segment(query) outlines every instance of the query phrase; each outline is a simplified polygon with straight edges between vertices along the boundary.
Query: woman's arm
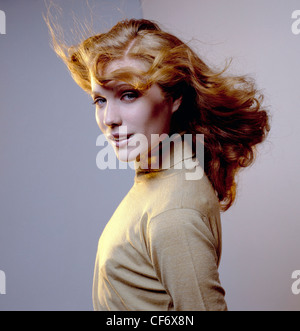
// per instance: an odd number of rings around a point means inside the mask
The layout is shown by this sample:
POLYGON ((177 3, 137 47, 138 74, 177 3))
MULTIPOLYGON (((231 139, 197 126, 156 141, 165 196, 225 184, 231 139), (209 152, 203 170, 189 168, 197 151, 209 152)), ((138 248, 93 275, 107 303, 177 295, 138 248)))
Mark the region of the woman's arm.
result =
POLYGON ((218 269, 219 258, 217 253, 219 244, 213 235, 209 227, 203 220, 199 212, 192 209, 178 209, 180 208, 166 211, 153 218, 150 222, 148 228, 148 241, 149 253, 158 278, 172 299, 170 308, 178 311, 223 310, 227 310, 226 302, 224 298, 225 292, 220 283, 218 269))

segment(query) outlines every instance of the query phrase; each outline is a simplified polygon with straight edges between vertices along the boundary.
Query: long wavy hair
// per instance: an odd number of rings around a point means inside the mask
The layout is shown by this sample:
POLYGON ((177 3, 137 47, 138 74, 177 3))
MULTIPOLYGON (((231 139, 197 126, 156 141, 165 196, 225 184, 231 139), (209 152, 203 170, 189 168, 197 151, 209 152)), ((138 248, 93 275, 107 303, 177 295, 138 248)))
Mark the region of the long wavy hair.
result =
POLYGON ((237 188, 236 179, 237 171, 248 166, 255 160, 255 147, 264 140, 270 128, 268 113, 262 106, 263 96, 257 89, 255 83, 250 77, 242 76, 225 75, 226 68, 220 72, 206 65, 190 47, 172 34, 162 31, 155 22, 143 19, 132 19, 119 22, 112 28, 108 32, 94 35, 84 40, 77 45, 69 47, 58 41, 49 20, 47 22, 52 38, 54 49, 66 64, 74 80, 87 93, 91 94, 91 77, 95 78, 100 85, 109 80, 119 80, 126 81, 137 89, 144 90, 155 84, 159 85, 167 97, 177 98, 182 97, 181 107, 173 114, 171 126, 171 133, 180 132, 192 133, 194 137, 198 134, 204 134, 205 141, 204 169, 218 197, 221 211, 227 210, 234 203, 237 188), (102 75, 107 64, 125 57, 139 60, 146 64, 148 71, 144 72, 137 71, 132 68, 123 68, 116 71, 109 76, 102 75))

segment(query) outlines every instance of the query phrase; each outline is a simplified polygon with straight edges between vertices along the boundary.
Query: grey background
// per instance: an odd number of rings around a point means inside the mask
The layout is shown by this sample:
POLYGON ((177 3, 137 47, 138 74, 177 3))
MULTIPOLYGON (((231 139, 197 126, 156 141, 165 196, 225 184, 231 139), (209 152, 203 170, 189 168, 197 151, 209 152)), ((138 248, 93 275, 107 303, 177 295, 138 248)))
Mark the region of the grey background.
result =
MULTIPOLYGON (((6 295, 0 295, 0 310, 92 310, 92 283, 94 263, 98 240, 105 224, 132 183, 133 170, 99 170, 96 166, 96 156, 101 147, 96 147, 96 140, 100 132, 95 121, 94 107, 91 98, 74 83, 63 63, 54 53, 49 45, 48 31, 42 17, 45 7, 43 0, 0 0, 0 9, 5 11, 7 23, 6 35, 0 35, 0 72, 1 78, 0 99, 0 268, 6 275, 6 295)), ((139 1, 102 0, 97 2, 89 0, 90 6, 94 5, 94 19, 98 17, 98 26, 93 27, 100 31, 105 30, 127 16, 141 18, 141 10, 139 1)), ((80 18, 89 18, 89 11, 85 1, 75 0, 54 1, 65 11, 59 20, 66 29, 73 26, 71 10, 80 18)), ((65 37, 70 39, 71 33, 65 37)))
MULTIPOLYGON (((50 48, 48 32, 42 17, 45 7, 43 0, 0 0, 0 9, 6 12, 6 35, 0 35, 0 269, 6 273, 6 295, 0 295, 0 310, 92 310, 91 292, 94 263, 98 240, 103 228, 120 201, 131 186, 134 174, 132 170, 99 170, 96 166, 96 156, 99 150, 95 142, 100 132, 96 124, 91 98, 74 83, 64 65, 50 48)), ((190 43, 208 63, 222 66, 226 58, 233 57, 231 72, 252 74, 264 91, 273 116, 271 133, 254 166, 242 172, 239 178, 239 192, 236 204, 222 216, 223 226, 223 254, 220 269, 221 282, 225 288, 228 305, 231 310, 300 310, 300 295, 291 294, 292 272, 300 267, 300 228, 298 204, 299 188, 299 101, 300 72, 299 63, 300 35, 293 35, 291 31, 293 10, 300 9, 300 0, 225 0, 212 1, 206 0, 115 0, 89 0, 94 12, 95 31, 105 30, 124 17, 143 17, 157 20, 166 29, 186 40, 195 39, 190 43)), ((56 1, 64 9, 63 24, 66 29, 72 26, 72 11, 80 18, 89 17, 86 1, 74 0, 56 1)))

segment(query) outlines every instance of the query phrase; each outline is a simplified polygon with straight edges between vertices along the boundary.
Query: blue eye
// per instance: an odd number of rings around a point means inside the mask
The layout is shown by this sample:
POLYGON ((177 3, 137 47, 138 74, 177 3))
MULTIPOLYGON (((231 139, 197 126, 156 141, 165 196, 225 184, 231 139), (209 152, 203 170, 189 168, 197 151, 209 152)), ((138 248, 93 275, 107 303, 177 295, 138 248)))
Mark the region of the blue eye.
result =
POLYGON ((101 107, 106 101, 106 99, 98 97, 98 98, 95 99, 92 104, 96 105, 101 107))
POLYGON ((139 97, 139 93, 135 91, 129 91, 131 92, 127 92, 123 93, 121 99, 125 101, 129 101, 127 102, 133 101, 137 98, 139 97))

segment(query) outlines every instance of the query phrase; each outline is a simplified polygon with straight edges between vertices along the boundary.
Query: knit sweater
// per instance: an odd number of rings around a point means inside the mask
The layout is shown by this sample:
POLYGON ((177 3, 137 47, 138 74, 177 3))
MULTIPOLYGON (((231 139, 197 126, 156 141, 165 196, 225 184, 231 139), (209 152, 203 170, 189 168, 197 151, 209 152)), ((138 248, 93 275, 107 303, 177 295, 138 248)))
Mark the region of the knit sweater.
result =
POLYGON ((168 169, 159 169, 155 171, 137 170, 133 186, 120 204, 107 224, 99 240, 95 265, 93 289, 93 301, 94 309, 102 311, 110 310, 115 311, 129 310, 134 311, 173 311, 226 310, 225 292, 220 283, 218 269, 221 253, 221 228, 219 206, 217 198, 210 182, 203 171, 201 179, 189 180, 188 176, 202 169, 195 159, 189 158, 174 162, 168 169))

